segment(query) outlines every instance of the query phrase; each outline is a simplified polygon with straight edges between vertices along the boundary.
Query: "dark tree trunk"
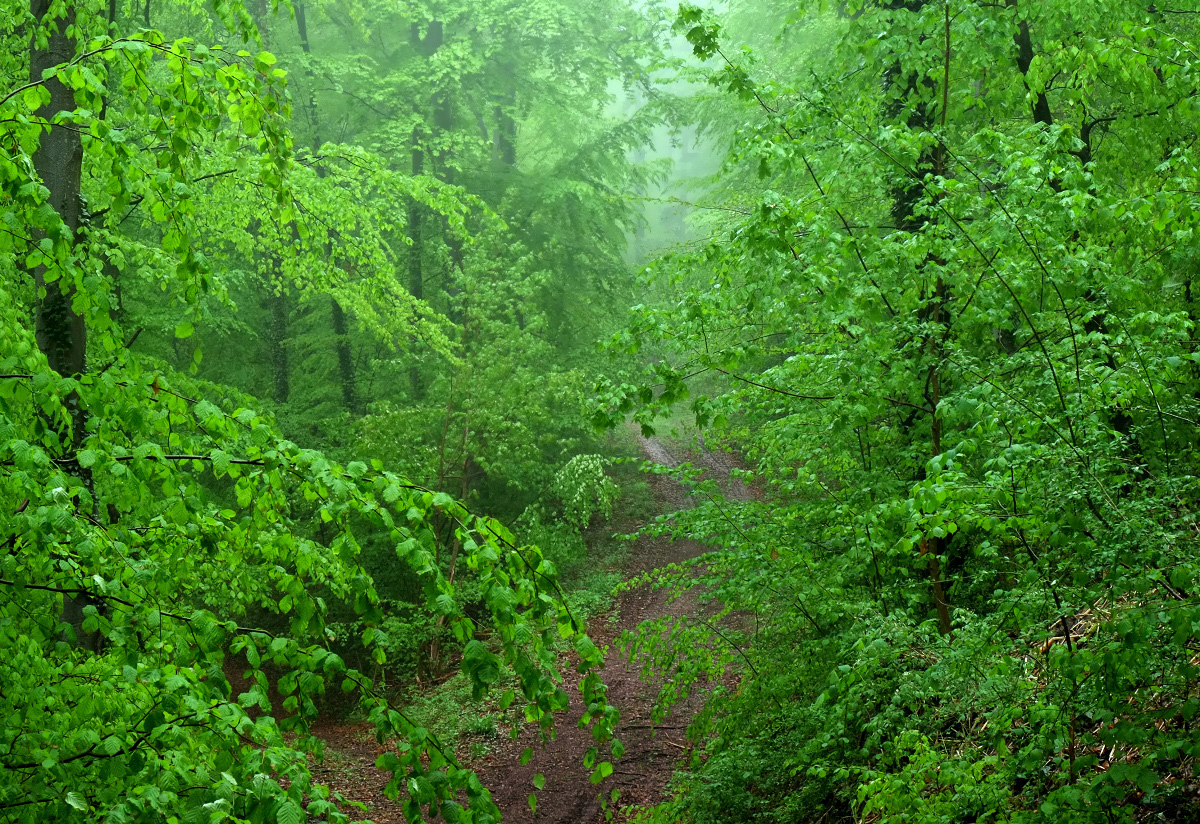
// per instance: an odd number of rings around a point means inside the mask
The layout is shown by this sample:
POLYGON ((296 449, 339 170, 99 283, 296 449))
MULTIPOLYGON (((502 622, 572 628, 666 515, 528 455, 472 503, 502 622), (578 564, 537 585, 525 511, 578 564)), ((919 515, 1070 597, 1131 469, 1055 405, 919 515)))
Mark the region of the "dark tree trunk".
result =
MULTIPOLYGON (((313 131, 313 148, 315 153, 320 147, 319 122, 316 100, 315 76, 310 63, 306 73, 309 84, 307 105, 310 123, 313 131)), ((305 4, 299 0, 295 0, 294 7, 298 34, 302 50, 307 57, 311 57, 311 45, 307 28, 306 9, 305 4)))
MULTIPOLYGON (((266 336, 271 364, 275 402, 286 403, 290 395, 290 367, 287 343, 289 320, 289 309, 286 290, 281 282, 278 286, 278 292, 273 291, 276 285, 272 283, 273 277, 269 275, 265 278, 269 292, 261 304, 269 314, 266 329, 266 336)), ((260 34, 262 48, 270 49, 269 17, 271 10, 269 0, 257 0, 251 11, 260 34)), ((277 275, 280 270, 280 260, 272 253, 265 250, 270 267, 269 272, 277 275)))
MULTIPOLYGON (((1023 77, 1027 77, 1034 55, 1030 26, 1026 20, 1019 23, 1017 32, 1014 36, 1014 41, 1018 48, 1017 61, 1017 66, 1023 77)), ((1038 91, 1033 107, 1033 116, 1036 123, 1048 126, 1053 124, 1053 118, 1045 91, 1038 91)), ((1024 86, 1029 90, 1027 81, 1024 86)))
MULTIPOLYGON (((422 210, 420 204, 414 199, 410 199, 408 210, 407 231, 411 243, 408 262, 409 290, 413 298, 420 300, 424 299, 422 260, 423 251, 422 234, 422 210)), ((411 167, 413 176, 421 174, 423 169, 423 154, 420 145, 420 135, 419 130, 414 129, 412 140, 411 167)), ((424 399, 425 389, 418 365, 414 362, 410 367, 409 372, 411 391, 414 400, 419 401, 424 399)))
MULTIPOLYGON (((354 364, 349 341, 347 319, 343 308, 336 298, 330 297, 333 330, 336 337, 336 348, 343 401, 348 410, 358 413, 354 364)), ((318 154, 321 144, 319 110, 316 99, 315 75, 310 65, 306 73, 309 85, 307 108, 313 135, 313 154, 318 154)), ((297 0, 294 5, 298 34, 304 54, 311 58, 311 46, 307 26, 305 2, 297 0)), ((324 177, 325 167, 317 165, 318 176, 324 177)))
POLYGON ((290 394, 290 382, 289 359, 286 341, 288 332, 289 312, 286 293, 271 294, 266 301, 271 315, 268 327, 268 339, 270 350, 274 387, 274 398, 279 403, 286 403, 290 394))
MULTIPOLYGON (((450 162, 450 152, 445 143, 445 136, 451 134, 454 127, 455 116, 454 100, 450 92, 444 92, 435 103, 435 125, 438 129, 439 141, 439 149, 435 160, 438 178, 449 185, 455 182, 455 174, 450 162)), ((454 236, 450 228, 448 219, 442 219, 443 235, 448 248, 452 269, 461 270, 463 263, 463 249, 461 241, 454 236)), ((451 278, 451 289, 456 289, 451 278)))
POLYGON ((335 299, 331 299, 332 323, 337 340, 337 351, 343 399, 346 406, 351 412, 359 412, 356 397, 354 366, 349 341, 346 316, 339 302, 335 299))
MULTIPOLYGON (((904 67, 898 57, 884 74, 884 85, 896 96, 889 102, 886 112, 888 120, 893 123, 904 123, 913 131, 929 131, 933 124, 930 110, 920 99, 920 91, 933 89, 933 82, 927 75, 904 67)), ((914 176, 898 175, 893 186, 893 203, 891 211, 894 225, 903 230, 913 232, 920 230, 928 221, 927 217, 915 217, 915 208, 924 190, 920 179, 935 168, 935 150, 927 147, 918 158, 914 176)), ((916 12, 926 5, 926 0, 897 0, 890 5, 894 9, 904 8, 916 12)))
POLYGON ((494 147, 495 158, 506 167, 514 167, 516 163, 515 121, 503 107, 498 105, 494 109, 494 115, 496 122, 495 140, 494 147))
MULTIPOLYGON (((62 375, 82 374, 86 367, 86 329, 83 318, 71 308, 76 289, 67 278, 46 283, 46 268, 40 265, 33 272, 40 297, 35 309, 35 332, 38 346, 47 357, 50 367, 62 375)), ((82 205, 80 194, 83 151, 79 131, 52 125, 43 136, 33 158, 36 171, 49 192, 47 201, 63 221, 70 233, 75 236, 80 228, 82 205)), ((75 57, 75 43, 65 32, 73 22, 73 12, 53 22, 55 28, 44 48, 31 47, 30 74, 32 78, 41 78, 44 70, 71 60, 75 57)), ((50 102, 37 111, 36 116, 50 122, 59 112, 75 110, 74 94, 55 77, 45 82, 51 96, 50 102)), ((50 0, 31 0, 31 14, 39 26, 50 21, 50 0)), ((82 428, 77 426, 76 440, 82 436, 82 428)))
MULTIPOLYGON (((889 122, 905 124, 912 131, 928 132, 936 128, 934 113, 940 111, 944 125, 947 94, 936 108, 931 102, 936 93, 936 85, 928 73, 905 67, 899 54, 894 63, 884 74, 884 84, 893 95, 886 112, 889 122)), ((946 320, 947 293, 943 280, 939 276, 931 293, 922 292, 917 318, 926 327, 925 338, 926 366, 921 376, 930 422, 929 456, 934 457, 942 453, 942 423, 935 412, 942 396, 939 343, 946 320)), ((929 147, 921 152, 912 175, 899 176, 892 190, 892 218, 897 229, 919 234, 931 221, 927 213, 917 214, 917 206, 925 195, 924 179, 928 174, 944 175, 944 151, 939 147, 929 147)), ((927 572, 942 635, 951 635, 952 627, 939 558, 943 548, 942 540, 933 536, 922 536, 919 554, 926 559, 927 572)), ((927 0, 893 0, 889 7, 895 10, 919 11, 927 5, 927 0)), ((946 82, 948 83, 950 22, 947 16, 945 35, 946 82)), ((922 465, 918 470, 918 476, 924 478, 925 471, 922 465)), ((929 258, 922 264, 938 264, 936 260, 929 258)))
MULTIPOLYGON (((81 375, 86 371, 87 331, 83 317, 76 313, 72 305, 76 291, 69 275, 47 283, 45 266, 38 266, 33 272, 38 294, 35 309, 35 338, 50 367, 63 376, 81 375)), ((82 216, 81 184, 83 152, 81 138, 76 130, 48 125, 33 156, 34 168, 49 192, 47 201, 62 220, 74 241, 80 231, 82 216)), ((37 29, 49 24, 53 28, 44 47, 38 47, 35 32, 30 51, 30 77, 42 78, 43 70, 74 60, 76 44, 66 33, 75 20, 70 5, 64 18, 52 19, 50 12, 51 0, 32 0, 30 10, 37 29)), ((82 593, 79 597, 64 596, 61 620, 73 627, 75 644, 96 653, 102 648, 104 639, 100 633, 84 633, 84 609, 90 605, 103 611, 103 602, 82 593)), ((59 112, 75 110, 74 94, 53 76, 45 84, 51 96, 50 102, 34 113, 49 124, 59 112)), ((65 399, 72 418, 71 448, 77 452, 82 445, 86 424, 86 414, 76 392, 65 399)), ((90 472, 72 459, 69 465, 75 475, 91 486, 90 472)))
MULTIPOLYGON (((422 224, 423 210, 419 203, 414 199, 409 201, 407 226, 408 236, 411 242, 408 265, 409 271, 409 292, 417 300, 424 300, 423 251, 422 224)), ((424 58, 431 57, 442 45, 444 34, 442 22, 436 20, 429 23, 425 36, 421 36, 419 22, 412 22, 410 32, 410 43, 424 58)), ((419 126, 413 129, 411 152, 411 171, 414 176, 423 174, 424 156, 421 141, 422 133, 419 126)), ((419 401, 425 398, 425 387, 419 368, 415 361, 409 368, 410 385, 413 399, 419 401)))

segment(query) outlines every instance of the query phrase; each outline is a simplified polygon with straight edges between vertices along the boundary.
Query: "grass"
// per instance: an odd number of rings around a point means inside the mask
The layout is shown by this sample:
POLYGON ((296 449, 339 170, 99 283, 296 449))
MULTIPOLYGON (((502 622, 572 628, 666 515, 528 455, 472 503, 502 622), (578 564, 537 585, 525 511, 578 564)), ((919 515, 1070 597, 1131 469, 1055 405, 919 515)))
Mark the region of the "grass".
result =
POLYGON ((467 740, 472 757, 479 757, 491 749, 491 743, 500 736, 500 718, 496 703, 499 697, 514 680, 510 671, 502 667, 500 679, 487 696, 477 701, 473 699, 469 679, 460 671, 438 686, 415 695, 405 704, 404 711, 413 722, 437 736, 443 745, 456 751, 467 740))

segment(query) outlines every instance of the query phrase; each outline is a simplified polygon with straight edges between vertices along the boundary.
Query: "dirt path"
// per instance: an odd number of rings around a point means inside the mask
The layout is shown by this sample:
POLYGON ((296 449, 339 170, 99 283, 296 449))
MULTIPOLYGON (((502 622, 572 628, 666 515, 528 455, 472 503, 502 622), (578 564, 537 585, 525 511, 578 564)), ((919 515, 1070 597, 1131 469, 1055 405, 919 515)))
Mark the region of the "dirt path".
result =
MULTIPOLYGON (((573 700, 567 711, 556 719, 557 737, 542 748, 536 730, 526 729, 516 741, 504 737, 495 751, 471 763, 501 810, 505 824, 589 824, 606 820, 599 798, 620 789, 619 806, 657 804, 677 763, 688 752, 684 730, 701 703, 696 695, 675 707, 673 715, 655 727, 648 718, 658 688, 639 679, 639 668, 631 666, 612 651, 601 676, 609 688, 609 700, 622 710, 617 735, 627 748, 611 777, 598 786, 591 784, 582 758, 593 743, 590 732, 577 727, 582 711, 577 691, 578 675, 569 670, 564 687, 573 700), (539 796, 536 818, 529 809, 528 796, 535 791, 532 779, 540 772, 546 779, 539 796), (519 755, 525 747, 533 747, 535 757, 526 765, 519 764, 519 755)), ((350 797, 370 804, 370 817, 382 824, 403 821, 399 805, 388 801, 381 792, 386 776, 372 767, 377 747, 363 728, 333 725, 321 731, 333 753, 320 777, 350 797)), ((593 638, 601 647, 645 620, 689 611, 696 606, 688 595, 669 604, 667 593, 642 586, 618 597, 619 620, 615 625, 598 618, 589 629, 593 638)), ((706 549, 697 542, 642 538, 633 545, 627 571, 630 576, 696 557, 706 549)), ((698 462, 723 484, 731 498, 745 499, 750 493, 740 481, 729 482, 729 471, 735 465, 728 455, 703 451, 698 462)), ((685 490, 668 476, 652 475, 650 479, 659 510, 665 512, 690 505, 685 490)), ((677 466, 681 459, 657 439, 637 439, 645 458, 669 466, 677 466)))

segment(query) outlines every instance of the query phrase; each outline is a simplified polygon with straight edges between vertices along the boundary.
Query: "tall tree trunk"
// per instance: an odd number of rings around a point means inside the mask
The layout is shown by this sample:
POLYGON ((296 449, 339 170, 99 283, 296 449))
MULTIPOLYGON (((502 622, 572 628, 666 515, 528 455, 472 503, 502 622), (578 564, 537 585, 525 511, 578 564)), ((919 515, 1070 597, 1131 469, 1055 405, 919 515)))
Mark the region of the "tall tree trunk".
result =
MULTIPOLYGON (((435 102, 435 125, 438 131, 439 149, 435 158, 436 172, 440 180, 447 184, 454 184, 455 174, 450 162, 450 152, 445 143, 445 137, 453 132, 455 116, 454 97, 448 92, 443 92, 435 102)), ((452 233, 448 217, 442 220, 443 236, 448 249, 452 269, 461 271, 463 264, 463 246, 461 240, 452 233)), ((452 297, 458 290, 453 277, 447 279, 452 297)))
MULTIPOLYGON (((933 293, 926 295, 922 289, 922 301, 917 318, 926 328, 924 346, 927 364, 922 377, 930 422, 929 454, 932 458, 942 453, 941 422, 937 415, 937 407, 942 395, 940 367, 940 333, 945 323, 946 286, 939 275, 933 293)), ((887 110, 888 119, 894 123, 902 122, 912 131, 927 132, 934 128, 933 107, 921 99, 921 92, 935 91, 935 84, 928 74, 906 68, 899 56, 885 74, 885 84, 895 95, 887 110)), ((928 214, 917 214, 916 207, 925 193, 923 181, 928 174, 944 174, 945 153, 941 146, 923 149, 911 176, 901 176, 892 188, 892 218, 897 229, 915 234, 920 232, 931 222, 928 214)), ((942 634, 950 635, 952 628, 941 572, 939 556, 943 548, 942 539, 925 535, 920 542, 920 556, 925 558, 930 586, 942 634)), ((946 66, 942 99, 940 107, 944 127, 948 94, 950 47, 949 18, 947 15, 945 53, 946 66)), ((928 0, 892 0, 890 8, 920 11, 928 0)), ((929 258, 924 264, 939 263, 929 258)), ((917 471, 924 478, 924 466, 917 471)))
MULTIPOLYGON (((83 152, 80 134, 76 129, 49 125, 57 114, 76 110, 74 94, 54 76, 44 82, 52 99, 34 114, 48 124, 33 157, 34 168, 48 191, 47 202, 63 221, 73 240, 77 240, 82 218, 81 184, 83 152)), ((59 273, 59 277, 47 283, 47 266, 37 266, 33 272, 37 293, 35 308, 35 338, 51 369, 64 376, 82 375, 86 371, 87 349, 87 331, 84 318, 72 308, 76 290, 70 274, 59 273)), ((75 59, 76 44, 67 32, 74 23, 74 10, 68 3, 65 17, 55 19, 50 14, 51 0, 31 0, 30 10, 35 26, 30 49, 30 77, 39 80, 45 70, 75 59), (38 45, 37 30, 49 25, 53 28, 43 47, 38 45)), ((103 610, 104 603, 85 594, 64 596, 61 621, 73 627, 77 645, 95 652, 101 649, 104 637, 99 633, 83 632, 84 608, 90 605, 103 610)), ((87 416, 76 392, 65 398, 72 419, 71 450, 76 454, 83 443, 87 416)), ((91 486, 90 471, 78 465, 73 453, 66 464, 87 486, 91 486)))
POLYGON ((341 305, 335 298, 331 298, 332 326, 337 339, 337 351, 340 380, 344 404, 351 412, 356 413, 360 412, 356 392, 354 365, 349 340, 347 318, 341 305))
POLYGON ((274 399, 279 403, 285 403, 290 395, 290 369, 287 343, 289 312, 286 292, 281 290, 278 294, 272 294, 265 300, 271 316, 268 325, 268 337, 273 375, 274 391, 274 399))
MULTIPOLYGON (((417 300, 424 300, 422 217, 424 212, 416 199, 409 199, 407 226, 408 236, 411 242, 408 261, 410 294, 417 300)), ((425 58, 431 57, 441 47, 444 37, 442 21, 433 20, 429 23, 425 36, 421 36, 419 22, 412 22, 410 30, 410 42, 414 49, 425 58)), ((415 176, 422 174, 424 157, 421 145, 422 132, 419 125, 412 132, 411 157, 411 173, 415 176)), ((409 370, 411 392, 414 400, 419 401, 425 398, 425 386, 418 366, 414 360, 409 370)))
MULTIPOLYGON (((356 382, 353 359, 349 340, 347 319, 343 308, 335 297, 330 297, 330 304, 333 330, 335 334, 340 383, 344 404, 351 413, 359 412, 356 394, 356 382)), ((319 152, 321 145, 319 110, 316 99, 315 76, 310 64, 306 72, 309 86, 307 106, 310 124, 313 132, 313 155, 319 152)), ((294 7, 298 33, 302 50, 311 59, 311 45, 308 33, 305 2, 296 0, 294 7)), ((316 171, 319 177, 325 177, 325 168, 319 164, 316 171)))
MULTIPOLYGON (((290 395, 290 367, 287 343, 289 320, 289 309, 286 289, 282 283, 277 285, 271 282, 274 278, 267 276, 266 281, 270 291, 262 303, 263 307, 269 314, 266 330, 266 334, 273 377, 274 398, 277 403, 285 403, 290 395)), ((258 0, 253 4, 252 13, 260 34, 262 48, 270 50, 269 16, 271 11, 269 0, 258 0)), ((266 255, 271 274, 277 274, 280 269, 280 262, 274 253, 265 249, 260 253, 266 255)))
MULTIPOLYGON (((1027 20, 1021 20, 1018 25, 1018 29, 1014 37, 1014 41, 1018 48, 1017 59, 1017 66, 1022 76, 1026 91, 1030 90, 1028 83, 1025 79, 1031 67, 1034 54, 1032 42, 1031 30, 1027 20)), ((1035 99, 1032 110, 1033 118, 1036 123, 1048 126, 1053 124, 1053 118, 1045 91, 1039 91, 1035 99)), ((1016 4, 1015 0, 1009 0, 1009 5, 1015 8, 1016 4)))
MULTIPOLYGON (((424 299, 422 261, 423 250, 422 235, 422 212, 420 204, 414 199, 410 199, 408 207, 407 232, 411 243, 408 260, 409 290, 413 298, 420 300, 424 299)), ((412 175, 421 175, 423 168, 423 154, 420 145, 420 129, 414 129, 412 137, 411 161, 412 175)), ((414 361, 409 370, 410 385, 413 399, 418 402, 424 399, 425 389, 418 365, 414 361)))
MULTIPOLYGON (((39 296, 35 312, 35 333, 38 346, 48 359, 50 367, 62 375, 82 374, 86 367, 86 329, 83 318, 71 307, 76 290, 69 277, 46 283, 46 266, 39 266, 33 272, 39 296)), ((47 200, 73 236, 78 233, 82 216, 81 181, 83 152, 80 133, 72 128, 49 126, 33 156, 35 169, 49 192, 47 200)), ((50 12, 51 0, 31 0, 31 13, 39 28, 48 23, 56 27, 43 47, 38 47, 34 38, 30 56, 30 77, 40 80, 44 70, 71 61, 75 56, 75 44, 66 31, 74 22, 72 10, 65 17, 51 22, 50 12)), ((75 110, 74 93, 52 76, 45 84, 51 96, 50 101, 36 112, 36 116, 49 122, 60 112, 75 110)), ((76 427, 75 438, 78 443, 82 436, 82 419, 76 427)))
POLYGON ((494 158, 507 167, 514 167, 516 163, 515 120, 504 107, 498 105, 493 108, 496 122, 494 149, 494 158))
MULTIPOLYGON (((931 410, 930 452, 932 457, 942 454, 942 420, 936 412, 942 396, 940 369, 940 333, 943 308, 946 298, 944 283, 939 275, 933 300, 932 331, 927 342, 930 360, 927 379, 929 390, 927 401, 931 410)), ((939 558, 944 548, 943 538, 930 536, 922 540, 920 551, 928 556, 928 571, 941 633, 949 637, 952 632, 952 624, 942 578, 939 558)))

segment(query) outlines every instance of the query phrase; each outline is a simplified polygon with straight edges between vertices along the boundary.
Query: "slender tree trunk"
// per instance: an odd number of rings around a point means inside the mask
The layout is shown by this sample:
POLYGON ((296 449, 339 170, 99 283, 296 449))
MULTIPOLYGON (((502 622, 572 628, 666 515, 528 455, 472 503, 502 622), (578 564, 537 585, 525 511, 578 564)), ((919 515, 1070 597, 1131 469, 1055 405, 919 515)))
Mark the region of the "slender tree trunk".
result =
MULTIPOLYGON (((930 418, 929 456, 934 457, 942 453, 941 434, 942 423, 936 413, 941 396, 940 351, 939 341, 945 319, 946 287, 939 275, 934 289, 918 311, 918 319, 925 328, 925 351, 927 363, 923 380, 930 418)), ((936 127, 931 114, 936 110, 919 98, 922 92, 935 92, 936 86, 928 74, 906 68, 899 56, 885 74, 885 83, 895 95, 886 113, 891 122, 904 122, 912 131, 929 132, 936 127)), ((945 154, 942 146, 926 148, 918 158, 913 176, 902 176, 893 187, 892 218, 897 229, 916 234, 922 231, 930 221, 928 214, 917 214, 917 205, 925 194, 923 180, 927 174, 944 174, 945 154)), ((952 628, 940 567, 939 556, 943 548, 941 538, 925 535, 920 541, 920 555, 926 559, 927 572, 941 632, 949 636, 952 628)), ((949 16, 946 28, 944 86, 940 107, 944 127, 948 97, 950 46, 949 16)), ((891 8, 918 11, 927 4, 927 0, 892 0, 891 8)), ((938 262, 927 258, 924 265, 938 262)), ((924 478, 924 467, 917 471, 924 478)))
MULTIPOLYGON (((946 297, 944 283, 939 276, 935 290, 932 332, 929 337, 930 363, 928 368, 929 404, 932 411, 930 445, 931 456, 936 457, 942 453, 942 420, 936 412, 942 395, 939 367, 940 359, 939 332, 941 328, 943 305, 946 297)), ((949 637, 952 632, 951 618, 943 584, 939 558, 943 550, 943 539, 931 536, 923 540, 921 546, 922 554, 928 554, 928 571, 941 633, 949 637)))
MULTIPOLYGON (((1017 68, 1025 79, 1031 67, 1034 54, 1032 43, 1031 29, 1027 20, 1021 20, 1018 25, 1018 29, 1014 37, 1014 41, 1018 48, 1017 59, 1017 68)), ((1053 118, 1045 91, 1038 91, 1033 106, 1033 118, 1036 123, 1048 126, 1053 124, 1053 118)), ((1009 0, 1009 5, 1015 8, 1016 4, 1015 0, 1009 0)), ((1027 81, 1023 80, 1026 90, 1030 90, 1027 81)))
MULTIPOLYGON (((410 199, 408 209, 407 231, 411 243, 408 262, 409 290, 412 297, 418 300, 424 300, 422 261, 423 250, 422 235, 422 212, 420 204, 414 199, 410 199)), ((410 385, 413 399, 418 402, 424 399, 425 389, 419 368, 415 361, 409 368, 410 385)), ((412 137, 411 162, 413 176, 421 174, 423 169, 423 154, 420 145, 420 132, 415 128, 412 137)))
MULTIPOLYGON (((424 300, 423 251, 422 225, 423 209, 415 199, 410 199, 408 209, 407 231, 411 244, 409 254, 409 292, 417 300, 424 300)), ((425 37, 421 36, 419 22, 412 22, 410 33, 410 43, 418 53, 428 59, 441 47, 444 37, 442 21, 433 20, 429 23, 425 37)), ((411 173, 415 176, 423 174, 424 156, 421 144, 422 132, 419 126, 413 129, 411 149, 411 173)), ((414 362, 410 367, 409 374, 412 395, 415 401, 424 400, 425 388, 418 365, 414 362)))
MULTIPOLYGON (((335 334, 340 383, 344 404, 350 412, 355 413, 360 412, 356 396, 356 379, 353 359, 348 332, 348 322, 343 308, 335 297, 330 297, 330 304, 333 330, 335 334)), ((307 106, 310 124, 313 132, 313 154, 318 154, 321 144, 319 109, 316 102, 315 75, 310 64, 306 72, 309 85, 307 106)), ((307 26, 305 2, 296 0, 294 7, 298 33, 302 49, 306 56, 311 58, 311 46, 307 26)), ((319 164, 316 171, 319 177, 325 177, 325 168, 319 164)))
MULTIPOLYGON (((932 302, 932 315, 929 336, 930 359, 928 381, 930 396, 928 400, 931 411, 931 458, 942 454, 942 420, 937 411, 942 396, 941 375, 941 344, 946 321, 947 289, 940 272, 937 277, 932 302)), ((929 541, 929 572, 941 633, 949 638, 952 633, 951 618, 943 584, 939 558, 944 548, 943 538, 931 537, 929 541)), ((949 6, 946 5, 944 21, 944 67, 940 113, 940 124, 944 134, 948 114, 951 53, 951 20, 949 6)), ((941 177, 946 177, 946 148, 940 141, 934 151, 935 173, 941 177)), ((945 261, 936 260, 940 267, 945 261)))
MULTIPOLYGON (((464 420, 462 440, 462 456, 460 486, 460 500, 465 503, 470 490, 470 469, 472 462, 468 446, 469 442, 470 423, 469 417, 464 420)), ((435 626, 437 632, 430 645, 430 658, 431 670, 434 677, 440 674, 440 664, 441 648, 439 635, 445 624, 445 616, 438 616, 435 626)), ((461 541, 454 536, 451 540, 451 549, 448 565, 447 579, 451 585, 454 581, 456 576, 456 564, 462 546, 461 541)))
POLYGON ((360 411, 356 395, 356 391, 354 365, 349 341, 347 319, 341 305, 335 298, 331 298, 332 323, 334 332, 337 338, 337 352, 339 367, 340 380, 344 404, 352 412, 356 413, 360 411))
MULTIPOLYGON (((289 308, 286 289, 282 283, 278 284, 278 292, 274 291, 276 286, 268 276, 266 285, 270 291, 261 304, 269 315, 266 330, 266 334, 273 377, 274 398, 277 403, 285 403, 290 395, 290 367, 287 341, 289 322, 289 308)), ((260 34, 262 47, 270 49, 269 17, 271 9, 268 0, 257 0, 253 7, 252 12, 260 34)), ((263 250, 261 254, 267 255, 270 273, 279 273, 280 262, 273 252, 263 250)))
POLYGON ((273 375, 274 391, 274 399, 279 403, 285 403, 290 395, 290 368, 287 341, 289 317, 289 310, 286 293, 282 291, 278 294, 271 294, 266 301, 270 314, 270 320, 268 326, 268 337, 273 375))
POLYGON ((496 122, 494 149, 494 158, 507 167, 514 167, 516 163, 515 121, 507 111, 502 106, 496 105, 494 109, 494 115, 496 122))

